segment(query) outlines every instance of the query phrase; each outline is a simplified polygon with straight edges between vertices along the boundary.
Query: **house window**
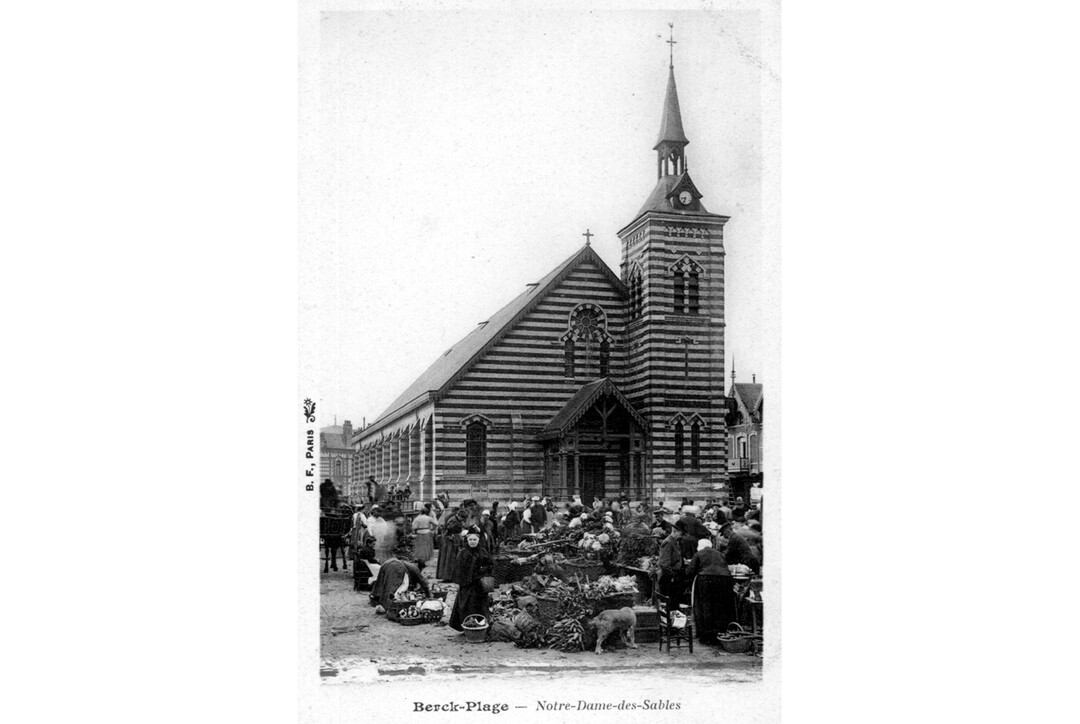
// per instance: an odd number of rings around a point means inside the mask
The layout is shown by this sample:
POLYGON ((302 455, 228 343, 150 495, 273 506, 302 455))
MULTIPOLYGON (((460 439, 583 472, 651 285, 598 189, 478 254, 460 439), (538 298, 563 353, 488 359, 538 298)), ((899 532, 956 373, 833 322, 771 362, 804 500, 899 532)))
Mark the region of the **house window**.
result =
POLYGON ((739 453, 739 457, 744 459, 747 458, 747 442, 745 437, 741 437, 738 439, 739 453))
POLYGON ((477 421, 469 424, 466 428, 466 474, 486 474, 486 426, 481 422, 477 421))
POLYGON ((684 427, 682 422, 676 422, 674 429, 675 431, 674 446, 675 468, 680 470, 684 468, 684 427))
POLYGON ((674 313, 679 314, 683 313, 684 309, 685 284, 684 279, 684 275, 682 271, 676 271, 674 275, 673 309, 674 313))
POLYGON ((600 377, 609 377, 610 353, 610 343, 606 338, 601 342, 600 349, 600 356, 599 360, 600 372, 600 377))
POLYGON ((340 477, 342 470, 342 461, 339 459, 335 459, 334 464, 334 477, 340 477))
POLYGON ((573 378, 575 373, 574 364, 575 347, 573 337, 567 337, 564 346, 564 376, 568 378, 573 378))
POLYGON ((700 470, 700 453, 701 427, 699 422, 695 421, 691 427, 691 437, 690 446, 691 450, 690 457, 691 459, 690 466, 692 470, 700 470))
POLYGON ((693 315, 699 314, 699 277, 697 273, 692 271, 688 276, 687 299, 687 313, 693 315))

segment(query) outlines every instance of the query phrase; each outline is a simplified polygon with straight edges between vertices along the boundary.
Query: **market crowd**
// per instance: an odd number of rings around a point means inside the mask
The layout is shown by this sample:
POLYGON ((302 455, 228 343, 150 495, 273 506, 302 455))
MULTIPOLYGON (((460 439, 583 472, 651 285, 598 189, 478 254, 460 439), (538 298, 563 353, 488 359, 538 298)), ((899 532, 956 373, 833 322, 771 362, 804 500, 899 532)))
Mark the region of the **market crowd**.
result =
POLYGON ((453 505, 445 494, 438 494, 410 523, 392 506, 360 504, 348 538, 355 571, 365 564, 380 571, 371 594, 373 602, 384 608, 397 592, 417 588, 429 590, 423 572, 434 561, 434 578, 459 585, 449 625, 460 632, 464 619, 475 613, 489 618, 489 594, 492 584, 493 557, 503 548, 509 548, 526 536, 559 528, 601 525, 607 530, 619 530, 622 536, 654 536, 659 542, 656 583, 659 592, 674 604, 692 604, 698 639, 709 644, 737 618, 733 569, 759 575, 763 559, 762 514, 759 508, 746 505, 742 498, 706 500, 703 506, 687 498, 670 507, 663 501, 631 502, 628 498, 598 499, 586 506, 577 495, 558 503, 552 497, 530 496, 503 504, 497 501, 484 509, 472 498, 453 505), (394 552, 404 535, 413 535, 412 561, 399 561, 394 552))

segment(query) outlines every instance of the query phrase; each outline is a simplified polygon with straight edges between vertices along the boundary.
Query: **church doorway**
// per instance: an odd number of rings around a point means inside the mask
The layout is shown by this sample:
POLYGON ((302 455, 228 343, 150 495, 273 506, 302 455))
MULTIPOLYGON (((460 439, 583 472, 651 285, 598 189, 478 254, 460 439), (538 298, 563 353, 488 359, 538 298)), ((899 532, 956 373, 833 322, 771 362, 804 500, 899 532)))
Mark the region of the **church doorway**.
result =
POLYGON ((584 505, 591 506, 595 498, 605 498, 605 484, 604 480, 605 470, 605 458, 600 456, 582 456, 580 460, 581 468, 581 498, 584 505))

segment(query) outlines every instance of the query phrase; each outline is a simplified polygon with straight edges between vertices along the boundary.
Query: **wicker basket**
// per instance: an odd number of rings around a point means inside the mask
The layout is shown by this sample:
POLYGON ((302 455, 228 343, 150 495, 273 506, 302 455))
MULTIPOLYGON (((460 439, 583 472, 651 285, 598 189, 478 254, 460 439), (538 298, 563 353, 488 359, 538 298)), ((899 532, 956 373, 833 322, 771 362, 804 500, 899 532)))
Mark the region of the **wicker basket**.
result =
POLYGON ((424 623, 434 623, 442 620, 445 609, 436 610, 422 610, 422 619, 424 623))
POLYGON ((593 581, 597 580, 604 575, 604 564, 598 561, 593 561, 581 559, 567 560, 563 565, 568 575, 572 577, 576 574, 583 581, 593 581))
POLYGON ((558 599, 539 596, 535 596, 538 603, 537 608, 537 617, 543 626, 548 626, 554 623, 557 619, 559 611, 561 607, 561 601, 558 599))
POLYGON ((470 643, 481 643, 486 642, 490 626, 485 618, 483 625, 477 626, 463 624, 463 629, 466 641, 470 643))
POLYGON ((404 626, 415 626, 429 622, 425 620, 424 616, 413 618, 399 618, 395 619, 398 624, 404 626))
POLYGON ((727 633, 719 634, 717 639, 722 649, 729 653, 738 654, 746 653, 750 651, 754 644, 754 637, 750 634, 746 633, 742 627, 737 623, 730 623, 727 633))

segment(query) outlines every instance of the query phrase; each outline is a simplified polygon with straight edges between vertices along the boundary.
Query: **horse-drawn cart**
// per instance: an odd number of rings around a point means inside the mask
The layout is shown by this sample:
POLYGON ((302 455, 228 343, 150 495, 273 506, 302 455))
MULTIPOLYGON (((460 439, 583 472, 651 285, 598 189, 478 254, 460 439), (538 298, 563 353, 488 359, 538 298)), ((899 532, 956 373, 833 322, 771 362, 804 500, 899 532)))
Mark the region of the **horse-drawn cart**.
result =
POLYGON ((346 546, 346 536, 352 527, 352 514, 348 507, 343 505, 333 509, 322 509, 320 516, 319 545, 324 554, 324 572, 331 570, 337 571, 337 550, 341 551, 343 570, 348 571, 348 563, 345 552, 346 546))

